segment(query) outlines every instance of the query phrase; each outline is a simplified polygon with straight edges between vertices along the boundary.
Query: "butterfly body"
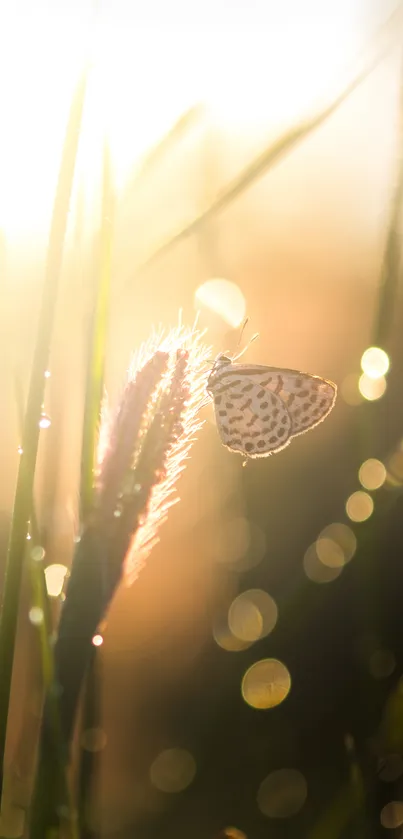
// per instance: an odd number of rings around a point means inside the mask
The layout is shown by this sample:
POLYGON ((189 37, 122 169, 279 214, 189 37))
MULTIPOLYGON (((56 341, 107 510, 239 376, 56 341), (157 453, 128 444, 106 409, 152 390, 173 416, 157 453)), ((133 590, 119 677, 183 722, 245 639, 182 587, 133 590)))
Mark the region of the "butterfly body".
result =
POLYGON ((309 430, 325 419, 334 406, 337 390, 334 384, 322 378, 294 370, 258 365, 237 364, 229 357, 221 354, 216 359, 207 383, 207 391, 213 399, 217 425, 223 444, 231 450, 253 458, 267 456, 284 448, 291 442, 292 438, 309 430))

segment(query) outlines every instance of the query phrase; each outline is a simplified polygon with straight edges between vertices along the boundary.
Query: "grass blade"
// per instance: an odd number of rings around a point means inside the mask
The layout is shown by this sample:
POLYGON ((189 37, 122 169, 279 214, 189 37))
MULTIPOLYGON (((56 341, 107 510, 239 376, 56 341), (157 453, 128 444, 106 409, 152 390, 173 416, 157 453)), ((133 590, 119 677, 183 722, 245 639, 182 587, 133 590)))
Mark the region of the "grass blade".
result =
POLYGON ((0 797, 2 792, 4 758, 12 672, 14 655, 19 598, 26 541, 27 523, 31 512, 34 476, 39 438, 39 422, 45 384, 44 372, 47 366, 55 312, 64 245, 85 95, 87 76, 86 71, 78 83, 70 110, 53 210, 39 320, 24 422, 22 443, 23 451, 20 460, 8 550, 0 626, 0 797))
POLYGON ((88 359, 83 431, 80 499, 81 509, 81 521, 85 520, 92 504, 92 500, 97 439, 104 385, 104 372, 108 322, 108 309, 110 288, 114 201, 109 150, 106 144, 104 152, 103 173, 103 188, 99 256, 99 281, 96 286, 88 359))

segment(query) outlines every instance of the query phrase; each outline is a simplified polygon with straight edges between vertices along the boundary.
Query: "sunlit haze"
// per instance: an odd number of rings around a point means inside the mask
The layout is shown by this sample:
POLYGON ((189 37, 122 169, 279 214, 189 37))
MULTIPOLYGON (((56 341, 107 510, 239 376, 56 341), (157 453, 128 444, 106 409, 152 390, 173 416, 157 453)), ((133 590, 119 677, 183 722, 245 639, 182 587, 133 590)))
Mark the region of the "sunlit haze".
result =
POLYGON ((303 9, 297 0, 284 4, 260 0, 247 4, 218 0, 189 5, 177 0, 167 6, 156 0, 143 5, 121 0, 105 0, 97 6, 87 0, 80 3, 19 0, 2 6, 0 13, 0 63, 2 94, 2 127, 0 169, 0 227, 8 236, 33 238, 47 233, 71 94, 86 61, 91 65, 75 187, 84 191, 87 211, 91 213, 99 184, 101 156, 106 135, 111 146, 117 187, 123 187, 134 166, 188 108, 202 101, 236 131, 286 123, 310 109, 343 82, 351 64, 374 29, 386 17, 393 4, 375 4, 370 8, 365 0, 305 3, 303 9))

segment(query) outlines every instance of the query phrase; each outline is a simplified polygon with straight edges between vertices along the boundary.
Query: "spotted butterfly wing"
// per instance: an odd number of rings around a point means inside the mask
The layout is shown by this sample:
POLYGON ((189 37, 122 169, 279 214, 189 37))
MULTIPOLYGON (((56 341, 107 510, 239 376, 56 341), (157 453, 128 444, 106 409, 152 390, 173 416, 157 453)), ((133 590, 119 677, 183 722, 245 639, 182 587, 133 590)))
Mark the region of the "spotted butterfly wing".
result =
POLYGON ((217 425, 222 441, 228 448, 251 457, 267 456, 284 448, 292 438, 309 430, 325 419, 334 405, 337 389, 333 383, 319 377, 293 370, 254 365, 233 364, 226 356, 219 356, 209 377, 207 389, 213 398, 217 425))

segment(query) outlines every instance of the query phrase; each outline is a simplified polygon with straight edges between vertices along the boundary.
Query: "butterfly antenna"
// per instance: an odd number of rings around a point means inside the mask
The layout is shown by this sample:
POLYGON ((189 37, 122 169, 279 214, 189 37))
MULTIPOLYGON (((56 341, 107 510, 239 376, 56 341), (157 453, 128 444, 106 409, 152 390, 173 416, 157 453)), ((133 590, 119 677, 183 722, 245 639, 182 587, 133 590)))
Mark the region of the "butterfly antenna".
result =
POLYGON ((249 348, 252 343, 259 337, 259 333, 255 333, 247 344, 242 351, 232 358, 232 362, 237 360, 244 355, 244 354, 249 348))

